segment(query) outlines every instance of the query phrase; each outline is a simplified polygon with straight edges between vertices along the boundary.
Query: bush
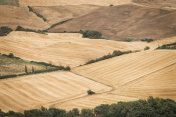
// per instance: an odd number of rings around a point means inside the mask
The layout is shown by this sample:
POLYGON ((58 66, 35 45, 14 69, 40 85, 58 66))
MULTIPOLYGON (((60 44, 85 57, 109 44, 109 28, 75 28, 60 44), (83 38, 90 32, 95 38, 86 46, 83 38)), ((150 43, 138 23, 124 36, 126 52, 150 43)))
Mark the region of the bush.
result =
POLYGON ((138 39, 131 38, 127 38, 123 41, 128 42, 138 41, 138 39))
POLYGON ((143 38, 145 39, 141 39, 141 41, 148 42, 149 43, 153 41, 153 39, 143 38))
POLYGON ((145 50, 149 50, 151 48, 147 46, 143 49, 145 50))
POLYGON ((92 95, 96 93, 91 90, 89 90, 87 91, 88 95, 92 95))
POLYGON ((14 31, 12 29, 6 26, 2 26, 4 27, 0 27, 0 36, 7 36, 10 32, 14 31))
POLYGON ((97 31, 93 31, 87 30, 88 31, 83 32, 85 31, 81 31, 79 32, 83 34, 83 38, 87 38, 96 39, 102 39, 103 38, 101 33, 97 31))

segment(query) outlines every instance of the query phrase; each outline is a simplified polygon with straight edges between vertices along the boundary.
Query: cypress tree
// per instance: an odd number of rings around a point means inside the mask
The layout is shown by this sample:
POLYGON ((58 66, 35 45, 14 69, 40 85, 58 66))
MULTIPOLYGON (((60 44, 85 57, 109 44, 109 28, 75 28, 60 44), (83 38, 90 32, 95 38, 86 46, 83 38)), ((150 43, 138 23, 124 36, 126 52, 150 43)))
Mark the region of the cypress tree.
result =
POLYGON ((25 73, 28 74, 27 66, 25 64, 25 73))

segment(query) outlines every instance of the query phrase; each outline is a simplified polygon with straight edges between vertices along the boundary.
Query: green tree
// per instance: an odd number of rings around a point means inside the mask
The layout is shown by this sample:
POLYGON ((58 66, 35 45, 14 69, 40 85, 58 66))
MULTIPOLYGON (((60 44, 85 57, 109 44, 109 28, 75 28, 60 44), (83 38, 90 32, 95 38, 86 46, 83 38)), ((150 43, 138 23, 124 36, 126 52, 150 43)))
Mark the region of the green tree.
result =
POLYGON ((5 36, 14 30, 12 30, 12 29, 6 26, 2 26, 1 28, 0 26, 0 36, 5 36))
POLYGON ((28 70, 26 64, 25 67, 25 73, 28 74, 28 70))

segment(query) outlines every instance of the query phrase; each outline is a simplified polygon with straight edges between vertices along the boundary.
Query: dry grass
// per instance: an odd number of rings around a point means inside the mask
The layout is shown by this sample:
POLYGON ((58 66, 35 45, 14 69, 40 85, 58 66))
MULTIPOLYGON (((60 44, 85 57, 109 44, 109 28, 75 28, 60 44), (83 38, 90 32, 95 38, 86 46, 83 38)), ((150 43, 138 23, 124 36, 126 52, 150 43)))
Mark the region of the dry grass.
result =
POLYGON ((95 30, 101 32, 105 38, 109 39, 118 40, 123 40, 127 38, 134 38, 138 39, 149 38, 155 39, 154 40, 168 37, 175 36, 176 32, 175 30, 176 26, 175 24, 176 20, 176 10, 169 10, 158 8, 153 8, 136 5, 132 4, 127 4, 129 5, 123 5, 111 7, 102 7, 86 15, 77 18, 65 23, 61 25, 59 25, 50 30, 50 32, 65 31, 79 31, 80 29, 85 30, 95 30))
POLYGON ((91 0, 87 1, 83 0, 73 0, 75 1, 71 0, 19 0, 20 5, 23 6, 29 6, 27 5, 34 6, 52 6, 67 5, 73 5, 88 4, 97 5, 106 6, 110 6, 108 5, 112 4, 116 5, 123 4, 131 3, 131 0, 123 0, 119 1, 115 0, 91 0))
POLYGON ((27 7, 20 7, 10 6, 6 6, 0 5, 0 26, 6 26, 10 27, 14 29, 19 25, 26 28, 33 29, 37 29, 35 30, 41 29, 45 29, 49 27, 49 25, 45 22, 43 22, 43 20, 35 15, 34 13, 30 12, 29 11, 27 7))
POLYGON ((6 5, 19 6, 19 1, 17 0, 0 0, 0 5, 6 5))
POLYGON ((134 53, 117 57, 92 64, 81 67, 80 67, 73 69, 74 72, 90 78, 99 82, 116 87, 122 86, 128 82, 132 81, 141 77, 149 74, 159 70, 169 65, 176 63, 176 51, 163 50, 161 51, 149 51, 137 53, 134 53))
POLYGON ((90 89, 98 93, 104 92, 110 90, 111 88, 107 86, 101 84, 85 78, 68 72, 51 72, 53 73, 48 73, 23 77, 14 79, 1 80, 0 83, 0 108, 4 110, 5 111, 11 110, 18 111, 22 111, 26 109, 40 108, 40 106, 45 105, 52 105, 53 103, 57 103, 76 98, 87 96, 87 90, 90 89))
POLYGON ((0 38, 1 41, 0 46, 0 52, 3 53, 14 53, 14 55, 27 60, 42 61, 47 63, 51 63, 57 65, 69 66, 73 67, 78 66, 85 63, 90 60, 100 57, 109 53, 111 53, 115 50, 119 50, 123 51, 128 50, 142 50, 146 45, 147 47, 148 43, 138 42, 134 42, 130 43, 126 42, 121 42, 108 40, 98 39, 90 39, 82 38, 82 35, 77 33, 50 33, 47 35, 40 34, 27 32, 13 32, 8 35, 8 36, 0 38))
POLYGON ((91 12, 99 8, 100 8, 100 6, 90 5, 67 5, 65 6, 44 6, 32 7, 36 12, 40 14, 46 18, 48 23, 51 25, 68 19, 75 18, 81 16, 82 16, 91 12))

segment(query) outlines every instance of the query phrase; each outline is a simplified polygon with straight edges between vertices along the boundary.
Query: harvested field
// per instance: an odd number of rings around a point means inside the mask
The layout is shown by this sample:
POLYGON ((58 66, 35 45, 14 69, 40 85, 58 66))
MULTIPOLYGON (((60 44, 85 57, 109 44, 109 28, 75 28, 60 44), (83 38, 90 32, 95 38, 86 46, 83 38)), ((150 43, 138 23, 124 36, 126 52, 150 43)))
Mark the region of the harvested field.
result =
POLYGON ((49 73, 34 75, 26 76, 13 79, 1 80, 0 83, 0 108, 5 111, 11 110, 18 111, 22 111, 26 109, 40 108, 42 105, 62 102, 63 101, 70 100, 76 98, 87 96, 87 90, 91 89, 97 93, 107 92, 105 91, 111 90, 111 88, 105 85, 96 82, 85 78, 74 74, 69 72, 51 72, 53 73, 49 73))
POLYGON ((56 65, 69 66, 73 67, 78 66, 82 64, 84 64, 89 60, 97 58, 112 52, 115 50, 119 50, 123 51, 128 50, 143 50, 143 48, 149 43, 139 42, 134 42, 130 43, 126 42, 121 42, 108 40, 100 39, 90 39, 82 38, 82 35, 78 33, 50 33, 46 35, 45 34, 41 34, 29 32, 13 32, 8 35, 8 36, 0 38, 1 41, 0 46, 0 53, 4 53, 6 54, 13 53, 14 55, 19 57, 23 59, 43 62, 50 63, 56 65))
POLYGON ((29 11, 27 7, 22 7, 8 6, 0 5, 0 26, 6 26, 10 27, 14 29, 16 29, 17 26, 21 26, 25 28, 33 29, 37 30, 41 29, 39 30, 45 29, 49 27, 49 25, 40 18, 35 15, 34 13, 30 12, 29 11))

